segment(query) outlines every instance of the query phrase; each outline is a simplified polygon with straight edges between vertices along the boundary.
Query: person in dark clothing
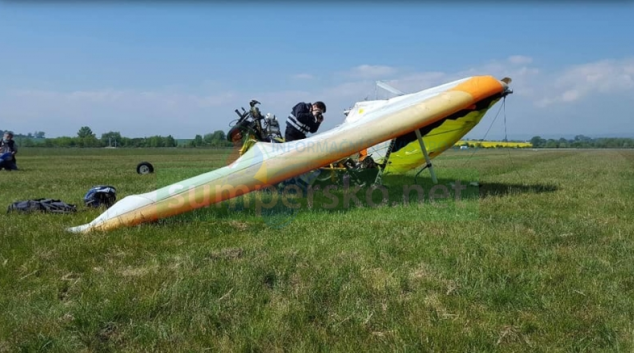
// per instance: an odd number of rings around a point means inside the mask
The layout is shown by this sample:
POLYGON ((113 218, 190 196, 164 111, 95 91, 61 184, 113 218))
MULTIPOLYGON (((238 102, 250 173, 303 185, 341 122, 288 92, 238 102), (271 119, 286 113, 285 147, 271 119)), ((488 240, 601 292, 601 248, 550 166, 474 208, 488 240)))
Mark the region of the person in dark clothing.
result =
POLYGON ((323 121, 323 115, 326 111, 326 106, 323 102, 319 101, 314 103, 310 103, 300 102, 294 106, 291 113, 287 119, 285 134, 285 142, 300 140, 306 138, 306 133, 316 133, 323 121))
POLYGON ((13 138, 13 133, 8 131, 4 133, 2 141, 0 141, 0 156, 6 153, 10 153, 12 155, 8 158, 4 159, 0 163, 0 170, 4 169, 9 170, 18 170, 15 155, 17 152, 17 146, 13 138))

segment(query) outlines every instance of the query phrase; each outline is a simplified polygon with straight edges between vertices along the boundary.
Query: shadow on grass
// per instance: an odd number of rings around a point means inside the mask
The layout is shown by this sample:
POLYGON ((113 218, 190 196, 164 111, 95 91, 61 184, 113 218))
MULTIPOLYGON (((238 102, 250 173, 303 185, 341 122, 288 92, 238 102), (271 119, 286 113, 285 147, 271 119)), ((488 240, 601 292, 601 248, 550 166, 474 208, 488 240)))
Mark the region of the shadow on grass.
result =
POLYGON ((554 192, 558 190, 558 187, 554 185, 542 184, 533 184, 529 185, 498 183, 482 183, 479 187, 480 199, 493 196, 495 197, 508 195, 534 193, 533 194, 554 192))
POLYGON ((191 222, 219 222, 226 221, 263 222, 271 227, 284 227, 302 214, 321 213, 339 214, 360 209, 379 209, 386 214, 404 212, 402 207, 415 208, 420 212, 411 214, 418 220, 430 220, 473 219, 479 215, 479 200, 488 197, 496 197, 532 193, 554 192, 558 189, 555 185, 536 184, 530 185, 495 183, 483 183, 473 184, 469 181, 449 178, 438 178, 438 183, 434 184, 429 178, 417 178, 418 183, 414 183, 414 177, 398 175, 383 177, 383 185, 373 186, 371 182, 363 186, 352 183, 321 183, 313 185, 305 193, 297 194, 298 188, 283 188, 267 192, 255 192, 177 216, 159 221, 159 224, 181 224, 191 222))

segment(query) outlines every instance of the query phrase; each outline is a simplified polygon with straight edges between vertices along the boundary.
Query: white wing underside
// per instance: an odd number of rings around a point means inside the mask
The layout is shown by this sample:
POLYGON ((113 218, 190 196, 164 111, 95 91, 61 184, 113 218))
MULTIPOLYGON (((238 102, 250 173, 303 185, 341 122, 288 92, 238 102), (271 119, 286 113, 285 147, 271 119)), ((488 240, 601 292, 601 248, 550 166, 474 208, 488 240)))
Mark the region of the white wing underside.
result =
MULTIPOLYGON (((358 102, 351 108, 344 121, 341 125, 362 122, 369 112, 379 111, 386 108, 391 109, 395 106, 400 106, 397 102, 405 101, 403 102, 413 101, 409 98, 416 96, 414 100, 423 99, 427 99, 437 95, 456 85, 469 79, 468 78, 463 79, 451 82, 415 93, 407 94, 403 94, 399 96, 388 99, 379 100, 363 101, 358 102)), ((375 161, 380 162, 384 159, 387 153, 391 140, 387 140, 371 147, 367 149, 367 154, 372 156, 375 161)))

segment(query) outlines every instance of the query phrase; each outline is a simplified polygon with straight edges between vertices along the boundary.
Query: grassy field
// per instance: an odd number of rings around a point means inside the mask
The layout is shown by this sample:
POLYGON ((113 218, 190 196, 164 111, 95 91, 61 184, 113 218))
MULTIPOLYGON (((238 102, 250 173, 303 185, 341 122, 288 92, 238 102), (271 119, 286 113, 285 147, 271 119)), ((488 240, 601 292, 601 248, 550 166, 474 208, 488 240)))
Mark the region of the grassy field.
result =
POLYGON ((152 224, 87 235, 69 234, 64 228, 89 222, 100 214, 100 210, 86 210, 80 200, 89 188, 103 183, 118 187, 118 198, 149 191, 224 165, 229 158, 227 151, 184 149, 75 150, 23 148, 19 155, 19 172, 0 172, 0 205, 33 198, 56 198, 79 206, 77 214, 3 214, 0 219, 0 352, 25 351, 375 351, 634 352, 634 151, 565 151, 501 150, 449 151, 435 160, 439 181, 452 196, 430 201, 431 185, 426 170, 417 178, 426 198, 401 203, 403 186, 412 187, 415 175, 384 177, 390 201, 384 207, 359 193, 362 205, 344 206, 340 189, 328 197, 316 190, 310 209, 305 199, 299 208, 241 206, 241 202, 197 210, 152 224), (153 175, 136 175, 135 166, 141 161, 151 161, 157 169, 153 175), (457 199, 449 183, 478 181, 480 186, 467 186, 457 199))

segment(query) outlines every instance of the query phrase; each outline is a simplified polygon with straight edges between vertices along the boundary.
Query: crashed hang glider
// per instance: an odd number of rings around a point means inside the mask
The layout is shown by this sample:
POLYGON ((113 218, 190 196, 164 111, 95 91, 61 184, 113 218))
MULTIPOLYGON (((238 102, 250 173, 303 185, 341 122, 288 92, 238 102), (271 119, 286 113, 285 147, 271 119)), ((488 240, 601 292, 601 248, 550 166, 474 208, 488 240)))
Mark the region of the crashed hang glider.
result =
MULTIPOLYGON (((230 165, 164 187, 148 193, 128 196, 120 200, 90 223, 66 229, 72 232, 87 232, 97 230, 110 230, 125 226, 131 226, 176 215, 256 191, 319 168, 362 151, 380 146, 384 142, 402 141, 405 147, 409 146, 410 134, 424 134, 429 140, 429 131, 443 127, 448 122, 469 116, 468 121, 479 120, 490 106, 509 92, 507 81, 497 79, 491 76, 477 76, 466 78, 421 91, 378 102, 359 102, 344 123, 331 130, 302 140, 282 143, 270 142, 258 142, 230 165)), ((406 158, 401 166, 392 164, 394 170, 413 163, 406 158)), ((431 145, 430 150, 438 153, 445 149, 431 145)), ((393 148, 392 153, 407 152, 406 150, 393 148)))

